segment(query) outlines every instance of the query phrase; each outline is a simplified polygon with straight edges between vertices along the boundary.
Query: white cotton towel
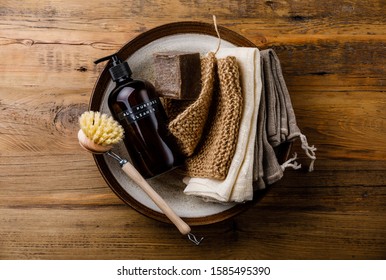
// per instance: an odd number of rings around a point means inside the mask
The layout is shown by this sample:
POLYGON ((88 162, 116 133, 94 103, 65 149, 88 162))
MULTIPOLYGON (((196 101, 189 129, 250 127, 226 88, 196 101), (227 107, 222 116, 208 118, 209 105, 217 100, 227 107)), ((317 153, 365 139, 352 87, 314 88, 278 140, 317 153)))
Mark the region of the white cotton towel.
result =
POLYGON ((208 201, 229 202, 243 202, 253 199, 253 172, 254 154, 257 120, 262 86, 261 79, 260 54, 258 48, 222 48, 217 52, 216 57, 221 58, 229 56, 234 56, 238 62, 243 96, 243 111, 240 122, 240 129, 235 153, 226 178, 222 180, 203 178, 185 178, 184 182, 187 184, 184 194, 198 196, 208 201))

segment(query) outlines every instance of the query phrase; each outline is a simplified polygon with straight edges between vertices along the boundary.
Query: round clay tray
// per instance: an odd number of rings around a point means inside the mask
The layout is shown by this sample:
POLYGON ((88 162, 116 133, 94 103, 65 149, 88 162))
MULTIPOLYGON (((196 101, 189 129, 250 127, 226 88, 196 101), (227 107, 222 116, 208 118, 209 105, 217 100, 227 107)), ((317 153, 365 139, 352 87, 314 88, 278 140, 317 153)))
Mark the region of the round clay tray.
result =
MULTIPOLYGON (((217 48, 218 39, 213 25, 199 22, 177 22, 160 26, 143 33, 127 43, 117 52, 118 56, 128 62, 133 72, 133 78, 144 79, 153 83, 154 79, 152 69, 153 54, 162 51, 185 51, 198 52, 203 55, 217 48)), ((253 201, 240 204, 223 204, 203 201, 199 198, 183 194, 184 186, 181 175, 176 170, 149 180, 150 185, 156 190, 175 211, 179 215, 190 225, 205 225, 223 221, 241 213, 253 205, 264 196, 266 191, 255 191, 253 201)), ((134 184, 123 172, 116 161, 105 155, 94 155, 95 161, 101 173, 111 189, 127 204, 139 212, 151 218, 164 222, 170 222, 167 218, 139 187, 134 184)), ((89 108, 91 110, 110 114, 107 104, 108 94, 115 86, 111 78, 106 65, 99 77, 93 90, 89 108)), ((252 42, 238 34, 219 25, 218 29, 221 37, 221 47, 256 47, 252 42)), ((130 159, 123 144, 119 144, 113 150, 123 158, 130 159)), ((290 147, 286 145, 279 154, 279 160, 283 162, 287 158, 290 147)))

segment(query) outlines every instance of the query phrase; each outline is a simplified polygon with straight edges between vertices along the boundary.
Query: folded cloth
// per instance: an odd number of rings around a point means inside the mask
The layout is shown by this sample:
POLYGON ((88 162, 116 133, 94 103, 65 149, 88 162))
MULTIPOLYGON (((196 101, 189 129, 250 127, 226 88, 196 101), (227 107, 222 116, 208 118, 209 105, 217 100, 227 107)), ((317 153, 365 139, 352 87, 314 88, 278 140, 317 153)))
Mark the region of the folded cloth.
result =
POLYGON ((243 98, 243 110, 241 115, 239 133, 238 133, 236 149, 229 168, 226 178, 222 180, 199 177, 186 178, 185 182, 187 185, 184 191, 185 194, 199 196, 209 201, 213 200, 223 202, 244 202, 253 198, 253 166, 258 110, 260 101, 261 89, 260 56, 258 48, 221 48, 216 55, 219 58, 230 56, 234 56, 239 65, 243 98))
POLYGON ((278 162, 274 150, 274 148, 287 141, 293 141, 299 137, 302 143, 302 148, 311 159, 309 171, 313 170, 314 162, 316 158, 315 154, 316 148, 308 145, 306 137, 300 130, 297 124, 292 104, 281 69, 280 62, 274 50, 268 49, 260 52, 261 56, 262 80, 263 85, 258 122, 256 142, 254 179, 256 188, 264 188, 266 184, 273 184, 282 178, 283 172, 288 166, 297 169, 302 166, 296 162, 296 154, 291 158, 281 165, 278 162))
POLYGON ((209 115, 209 110, 212 104, 213 90, 215 79, 215 73, 216 59, 214 53, 210 53, 201 60, 201 79, 202 87, 198 98, 194 102, 168 99, 165 99, 165 109, 170 120, 168 127, 170 131, 176 139, 178 145, 182 153, 186 156, 191 156, 196 148, 199 142, 209 115))
POLYGON ((188 176, 193 177, 202 177, 221 180, 225 179, 235 152, 239 131, 241 115, 243 107, 239 73, 239 69, 235 57, 227 56, 228 57, 218 59, 217 64, 218 82, 219 86, 215 86, 213 100, 208 119, 201 142, 197 147, 195 152, 192 156, 187 158, 185 167, 188 176))
POLYGON ((176 139, 178 145, 183 153, 187 158, 184 168, 187 176, 212 178, 215 179, 224 179, 229 169, 236 147, 237 140, 242 109, 242 97, 238 65, 235 57, 230 56, 217 60, 214 53, 211 52, 203 58, 201 63, 202 89, 197 100, 193 101, 186 101, 166 99, 164 102, 165 108, 169 118, 169 130, 176 139))
MULTIPOLYGON (((258 116, 256 136, 255 144, 254 159, 254 189, 264 189, 266 186, 266 184, 271 184, 281 179, 283 175, 283 171, 277 159, 274 149, 268 141, 267 132, 266 128, 267 124, 266 99, 268 95, 272 94, 269 85, 265 79, 264 70, 264 58, 265 57, 261 56, 261 64, 262 90, 260 103, 258 116)), ((264 51, 259 52, 263 53, 264 51)))

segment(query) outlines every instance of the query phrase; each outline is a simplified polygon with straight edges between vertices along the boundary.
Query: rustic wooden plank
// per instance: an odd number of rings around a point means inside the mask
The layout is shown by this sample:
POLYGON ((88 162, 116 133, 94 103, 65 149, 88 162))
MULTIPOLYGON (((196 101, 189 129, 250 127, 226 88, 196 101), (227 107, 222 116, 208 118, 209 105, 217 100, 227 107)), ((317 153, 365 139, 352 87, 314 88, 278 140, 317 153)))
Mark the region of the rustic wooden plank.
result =
MULTIPOLYGON (((385 5, 383 1, 362 1, 338 2, 330 0, 321 2, 316 0, 304 2, 294 0, 286 1, 282 0, 266 1, 229 1, 225 2, 218 0, 209 2, 185 1, 173 0, 169 1, 151 0, 153 1, 127 3, 120 1, 114 1, 102 7, 98 2, 88 3, 87 10, 83 9, 83 5, 77 1, 66 1, 65 9, 60 1, 41 1, 38 6, 33 2, 18 5, 10 2, 2 5, 2 15, 9 18, 21 17, 21 21, 26 18, 33 22, 35 18, 50 19, 53 26, 59 18, 71 18, 77 23, 82 23, 82 19, 92 20, 125 18, 138 20, 138 23, 147 24, 142 18, 155 19, 159 21, 171 19, 174 21, 179 18, 183 19, 190 18, 199 19, 206 18, 213 13, 230 20, 244 21, 248 19, 256 20, 262 18, 269 18, 273 21, 283 19, 293 23, 305 23, 317 19, 327 19, 339 21, 347 25, 361 21, 370 14, 376 20, 371 22, 369 18, 368 23, 380 24, 377 20, 384 20, 383 12, 385 5), (171 8, 174 13, 170 13, 171 8)), ((324 26, 330 28, 335 25, 330 22, 325 22, 324 26)))
MULTIPOLYGON (((111 1, 106 5, 99 0, 85 4, 78 1, 43 0, 20 3, 5 0, 0 5, 0 106, 0 259, 256 259, 384 259, 386 250, 385 190, 386 180, 385 106, 386 20, 384 1, 297 1, 293 0, 253 1, 189 1, 185 0, 111 1), (97 169, 91 155, 81 150, 76 140, 77 116, 86 109, 93 86, 104 65, 93 65, 95 59, 114 52, 135 36, 156 26, 174 21, 193 20, 212 22, 212 14, 216 14, 218 23, 245 36, 261 48, 273 47, 281 60, 284 74, 291 96, 299 125, 308 138, 318 149, 314 173, 287 170, 283 179, 272 187, 258 204, 234 219, 210 226, 195 227, 194 231, 206 236, 204 246, 193 246, 183 238, 173 226, 148 219, 121 202, 110 190, 97 169)), ((306 167, 308 160, 296 142, 294 148, 300 157, 300 162, 306 167)))
POLYGON ((385 5, 382 1, 353 1, 349 2, 323 1, 310 1, 306 3, 295 1, 232 1, 225 3, 218 1, 205 3, 188 1, 174 1, 152 1, 131 3, 111 2, 108 7, 101 8, 98 2, 90 3, 87 12, 80 10, 79 3, 68 2, 64 10, 60 1, 43 1, 39 6, 32 2, 21 5, 10 3, 2 7, 2 20, 0 24, 3 34, 1 44, 15 43, 28 45, 35 44, 57 44, 88 45, 98 48, 114 49, 135 35, 161 24, 184 20, 196 20, 211 22, 211 13, 217 14, 219 24, 226 26, 247 37, 260 46, 276 44, 283 45, 295 42, 305 42, 334 39, 345 42, 355 40, 366 42, 376 39, 385 41, 384 23, 385 19, 383 12, 385 5), (171 16, 169 11, 172 7, 174 12, 171 16), (365 15, 371 14, 371 18, 365 15), (98 38, 96 43, 92 41, 98 38))
POLYGON ((269 259, 273 258, 288 259, 384 259, 386 255, 385 250, 385 219, 382 215, 362 214, 330 214, 324 213, 322 219, 319 213, 302 213, 290 210, 275 213, 262 211, 258 215, 258 217, 254 216, 257 222, 253 225, 245 216, 244 224, 247 228, 243 234, 246 235, 252 235, 258 240, 257 243, 261 242, 261 247, 250 250, 247 257, 252 259, 257 258, 269 259), (277 231, 267 231, 266 228, 275 228, 277 231), (302 230, 298 231, 300 222, 302 230), (362 250, 365 246, 368 250, 362 250), (313 240, 311 243, 306 240, 313 240), (352 222, 354 218, 357 222, 352 222))
POLYGON ((12 255, 17 258, 62 259, 87 259, 91 258, 108 259, 175 259, 177 250, 179 259, 314 259, 372 259, 385 257, 385 216, 368 213, 333 213, 323 208, 316 210, 308 209, 308 211, 276 207, 267 208, 257 207, 239 216, 235 221, 229 221, 207 227, 194 228, 195 232, 205 236, 205 243, 199 247, 193 246, 171 226, 150 220, 127 209, 106 208, 95 210, 78 210, 75 217, 72 210, 50 209, 49 213, 44 209, 12 210, 0 210, 3 227, 1 232, 2 244, 1 258, 12 255), (15 221, 19 222, 18 227, 14 227, 15 221), (337 248, 346 248, 338 251, 337 248), (41 221, 43 214, 45 219, 41 221), (77 255, 73 254, 76 249, 77 255))
MULTIPOLYGON (((162 20, 152 18, 148 18, 146 25, 140 22, 123 17, 123 19, 118 18, 110 19, 106 17, 92 21, 86 30, 82 22, 74 23, 67 18, 55 20, 60 22, 60 26, 69 25, 67 28, 52 26, 52 20, 31 20, 27 26, 14 20, 5 24, 0 20, 2 31, 0 38, 0 45, 40 46, 48 44, 57 45, 88 46, 100 50, 114 50, 135 36, 154 27, 171 22, 193 20, 212 23, 211 15, 206 14, 200 18, 173 17, 162 20)), ((246 19, 241 22, 237 22, 233 19, 218 19, 218 24, 237 32, 246 37, 260 47, 266 47, 272 45, 285 46, 289 44, 301 43, 305 44, 320 41, 327 41, 331 40, 341 43, 356 41, 364 43, 375 41, 384 41, 386 35, 384 29, 385 19, 361 19, 357 22, 350 21, 336 22, 334 18, 324 18, 308 20, 300 23, 286 19, 272 19, 263 17, 256 19, 246 19)))
MULTIPOLYGON (((271 47, 277 52, 286 75, 295 76, 321 76, 325 79, 335 75, 347 75, 347 78, 359 78, 358 82, 363 81, 370 82, 372 78, 377 77, 379 87, 384 79, 384 68, 381 63, 385 61, 386 48, 383 37, 373 41, 365 43, 357 41, 343 43, 336 41, 316 41, 305 43, 300 42, 288 43, 284 46, 272 44, 267 44, 263 49, 271 47), (299 61, 303 62, 302 67, 297 67, 299 61), (365 78, 358 73, 366 73, 365 78), (360 80, 366 78, 370 80, 360 80)), ((106 51, 99 50, 87 45, 83 46, 76 46, 48 43, 43 45, 22 46, 13 44, 1 46, 3 54, 13 59, 1 61, 1 69, 2 75, 21 75, 28 71, 39 70, 52 75, 52 80, 47 79, 35 84, 55 83, 60 83, 59 75, 77 74, 81 77, 88 77, 84 82, 92 83, 98 76, 103 66, 93 64, 94 60, 113 51, 117 51, 122 45, 117 46, 106 51), (23 68, 18 68, 17 65, 23 65, 23 68)), ((80 79, 76 79, 73 87, 77 87, 80 79)), ((35 79, 40 79, 42 75, 37 75, 35 79)))

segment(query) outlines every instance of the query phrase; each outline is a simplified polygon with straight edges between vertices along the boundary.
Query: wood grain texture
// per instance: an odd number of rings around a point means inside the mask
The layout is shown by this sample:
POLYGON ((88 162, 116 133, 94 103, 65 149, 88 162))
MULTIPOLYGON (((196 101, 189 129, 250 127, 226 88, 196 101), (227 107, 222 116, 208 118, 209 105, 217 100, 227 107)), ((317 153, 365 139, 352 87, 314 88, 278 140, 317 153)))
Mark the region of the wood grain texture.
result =
MULTIPOLYGON (((266 1, 192 1, 188 0, 110 1, 108 6, 103 1, 51 0, 18 2, 4 0, 0 4, 0 259, 386 259, 386 97, 385 93, 386 31, 385 1, 280 0, 266 1), (111 191, 101 176, 91 156, 80 148, 76 139, 78 115, 87 109, 92 90, 103 66, 93 64, 94 60, 118 50, 123 44, 145 31, 160 25, 176 21, 195 20, 211 23, 212 14, 216 14, 218 23, 244 36, 262 49, 272 47, 279 56, 300 128, 318 149, 314 172, 286 171, 284 178, 270 189, 262 200, 252 208, 233 219, 209 226, 194 227, 193 231, 206 237, 202 246, 193 246, 176 231, 173 225, 161 223, 143 216, 121 202, 111 191)), ((294 149, 301 157, 300 161, 306 165, 307 160, 296 143, 294 149)))

